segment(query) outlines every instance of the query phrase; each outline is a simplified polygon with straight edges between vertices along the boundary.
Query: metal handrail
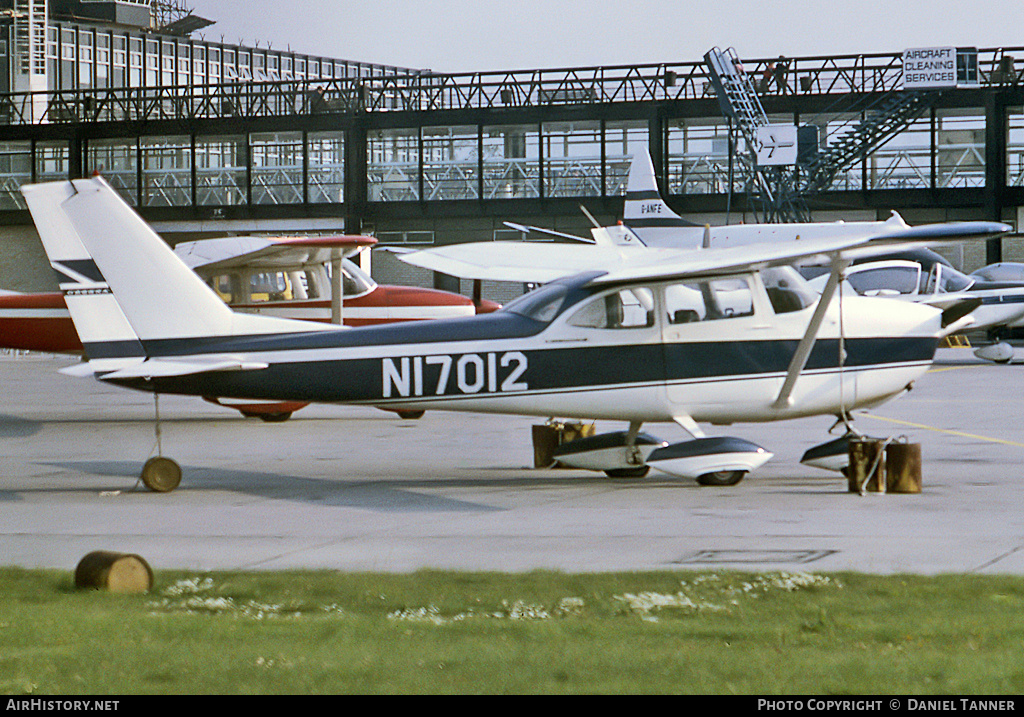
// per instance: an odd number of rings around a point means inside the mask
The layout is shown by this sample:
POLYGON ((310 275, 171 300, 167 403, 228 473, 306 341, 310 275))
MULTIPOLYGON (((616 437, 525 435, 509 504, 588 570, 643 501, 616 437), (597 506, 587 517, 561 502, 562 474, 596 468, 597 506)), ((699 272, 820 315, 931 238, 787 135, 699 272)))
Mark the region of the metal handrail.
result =
MULTIPOLYGON (((376 77, 292 80, 138 88, 105 88, 0 94, 0 124, 17 125, 52 123, 214 119, 229 117, 257 118, 332 113, 459 110, 704 99, 715 96, 704 62, 631 65, 440 74, 401 74, 376 77)), ((902 76, 901 53, 872 54, 743 60, 746 72, 754 78, 765 78, 760 90, 766 95, 831 95, 886 92, 898 89, 902 76)), ((1014 59, 1024 48, 979 49, 978 62, 983 85, 1017 84, 1024 80, 1024 69, 1017 69, 1014 59)))

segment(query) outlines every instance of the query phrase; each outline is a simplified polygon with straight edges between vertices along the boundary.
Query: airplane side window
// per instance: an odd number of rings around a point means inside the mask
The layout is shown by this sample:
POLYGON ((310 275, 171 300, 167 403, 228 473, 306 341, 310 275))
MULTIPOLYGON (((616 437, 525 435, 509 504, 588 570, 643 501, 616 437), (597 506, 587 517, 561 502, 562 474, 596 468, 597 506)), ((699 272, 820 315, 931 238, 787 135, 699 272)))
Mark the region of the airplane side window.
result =
POLYGON ((928 275, 924 293, 928 294, 943 293, 953 293, 966 290, 974 283, 973 279, 950 267, 939 264, 935 264, 928 275))
POLYGON ((284 272, 261 272, 250 275, 250 302, 264 302, 290 300, 292 296, 290 283, 284 272))
POLYGON ((654 320, 653 305, 653 292, 645 287, 635 289, 625 289, 595 298, 574 313, 569 321, 569 325, 582 328, 619 329, 640 328, 653 326, 654 320))
POLYGON ((319 282, 315 273, 309 270, 302 271, 301 279, 304 285, 307 299, 316 299, 321 298, 320 293, 319 282))
POLYGON ((670 324, 678 324, 752 316, 754 312, 752 292, 746 278, 731 278, 688 282, 667 286, 665 294, 668 320, 670 324))

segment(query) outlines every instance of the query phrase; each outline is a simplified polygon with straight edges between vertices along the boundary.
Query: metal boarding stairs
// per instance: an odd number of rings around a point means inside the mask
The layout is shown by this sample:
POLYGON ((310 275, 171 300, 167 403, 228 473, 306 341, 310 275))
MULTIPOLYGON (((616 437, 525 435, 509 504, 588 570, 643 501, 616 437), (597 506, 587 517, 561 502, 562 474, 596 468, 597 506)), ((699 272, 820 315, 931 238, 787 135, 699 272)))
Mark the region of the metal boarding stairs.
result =
POLYGON ((752 80, 744 71, 740 60, 732 48, 723 51, 716 47, 709 51, 704 57, 710 71, 709 75, 724 113, 734 121, 750 146, 754 146, 757 129, 768 124, 768 119, 758 96, 752 80))
POLYGON ((798 184, 799 190, 805 193, 822 191, 828 188, 835 176, 855 163, 868 153, 882 145, 933 105, 939 94, 938 92, 896 92, 886 97, 878 104, 877 109, 869 110, 866 117, 851 130, 846 133, 810 162, 801 168, 801 179, 798 184))
POLYGON ((765 176, 757 170, 754 152, 757 145, 757 129, 769 123, 752 80, 744 70, 741 61, 732 47, 724 51, 716 47, 705 54, 704 58, 709 70, 709 77, 723 112, 733 123, 745 140, 748 152, 738 154, 740 170, 753 204, 774 205, 773 191, 765 176))
POLYGON ((873 106, 863 110, 865 118, 829 146, 816 152, 809 160, 789 172, 781 167, 758 167, 756 163, 757 129, 769 123, 752 80, 744 71, 742 63, 732 48, 724 51, 716 47, 709 51, 704 58, 723 113, 732 120, 746 141, 749 152, 740 155, 740 163, 750 202, 755 211, 760 207, 765 222, 806 222, 811 220, 806 200, 808 195, 827 190, 836 176, 882 145, 933 105, 940 92, 891 92, 873 106))

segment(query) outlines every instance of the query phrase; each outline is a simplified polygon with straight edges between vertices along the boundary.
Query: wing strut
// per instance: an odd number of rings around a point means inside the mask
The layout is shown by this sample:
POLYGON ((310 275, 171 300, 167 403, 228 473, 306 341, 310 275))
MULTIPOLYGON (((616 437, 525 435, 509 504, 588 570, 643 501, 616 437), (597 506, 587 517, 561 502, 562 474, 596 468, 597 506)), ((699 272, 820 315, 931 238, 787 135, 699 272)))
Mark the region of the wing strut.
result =
POLYGON ((338 325, 343 325, 343 300, 344 284, 343 275, 344 271, 342 262, 344 257, 343 253, 337 249, 332 249, 330 262, 331 270, 331 323, 338 325))
POLYGON ((817 338, 820 327, 845 270, 852 260, 834 254, 831 266, 831 274, 823 290, 815 311, 790 363, 785 381, 772 407, 780 410, 792 406, 792 394, 797 380, 805 367, 817 338))

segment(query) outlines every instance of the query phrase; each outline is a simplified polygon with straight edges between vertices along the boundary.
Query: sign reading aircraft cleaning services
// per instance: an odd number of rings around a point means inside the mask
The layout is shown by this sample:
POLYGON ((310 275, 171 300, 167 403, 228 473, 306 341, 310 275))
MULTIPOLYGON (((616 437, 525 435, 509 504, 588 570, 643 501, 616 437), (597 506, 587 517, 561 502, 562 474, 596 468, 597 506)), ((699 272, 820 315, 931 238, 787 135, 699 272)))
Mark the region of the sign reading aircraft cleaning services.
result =
POLYGON ((904 89, 932 89, 957 87, 957 49, 953 47, 940 47, 938 48, 913 48, 905 50, 903 56, 903 69, 904 89))

